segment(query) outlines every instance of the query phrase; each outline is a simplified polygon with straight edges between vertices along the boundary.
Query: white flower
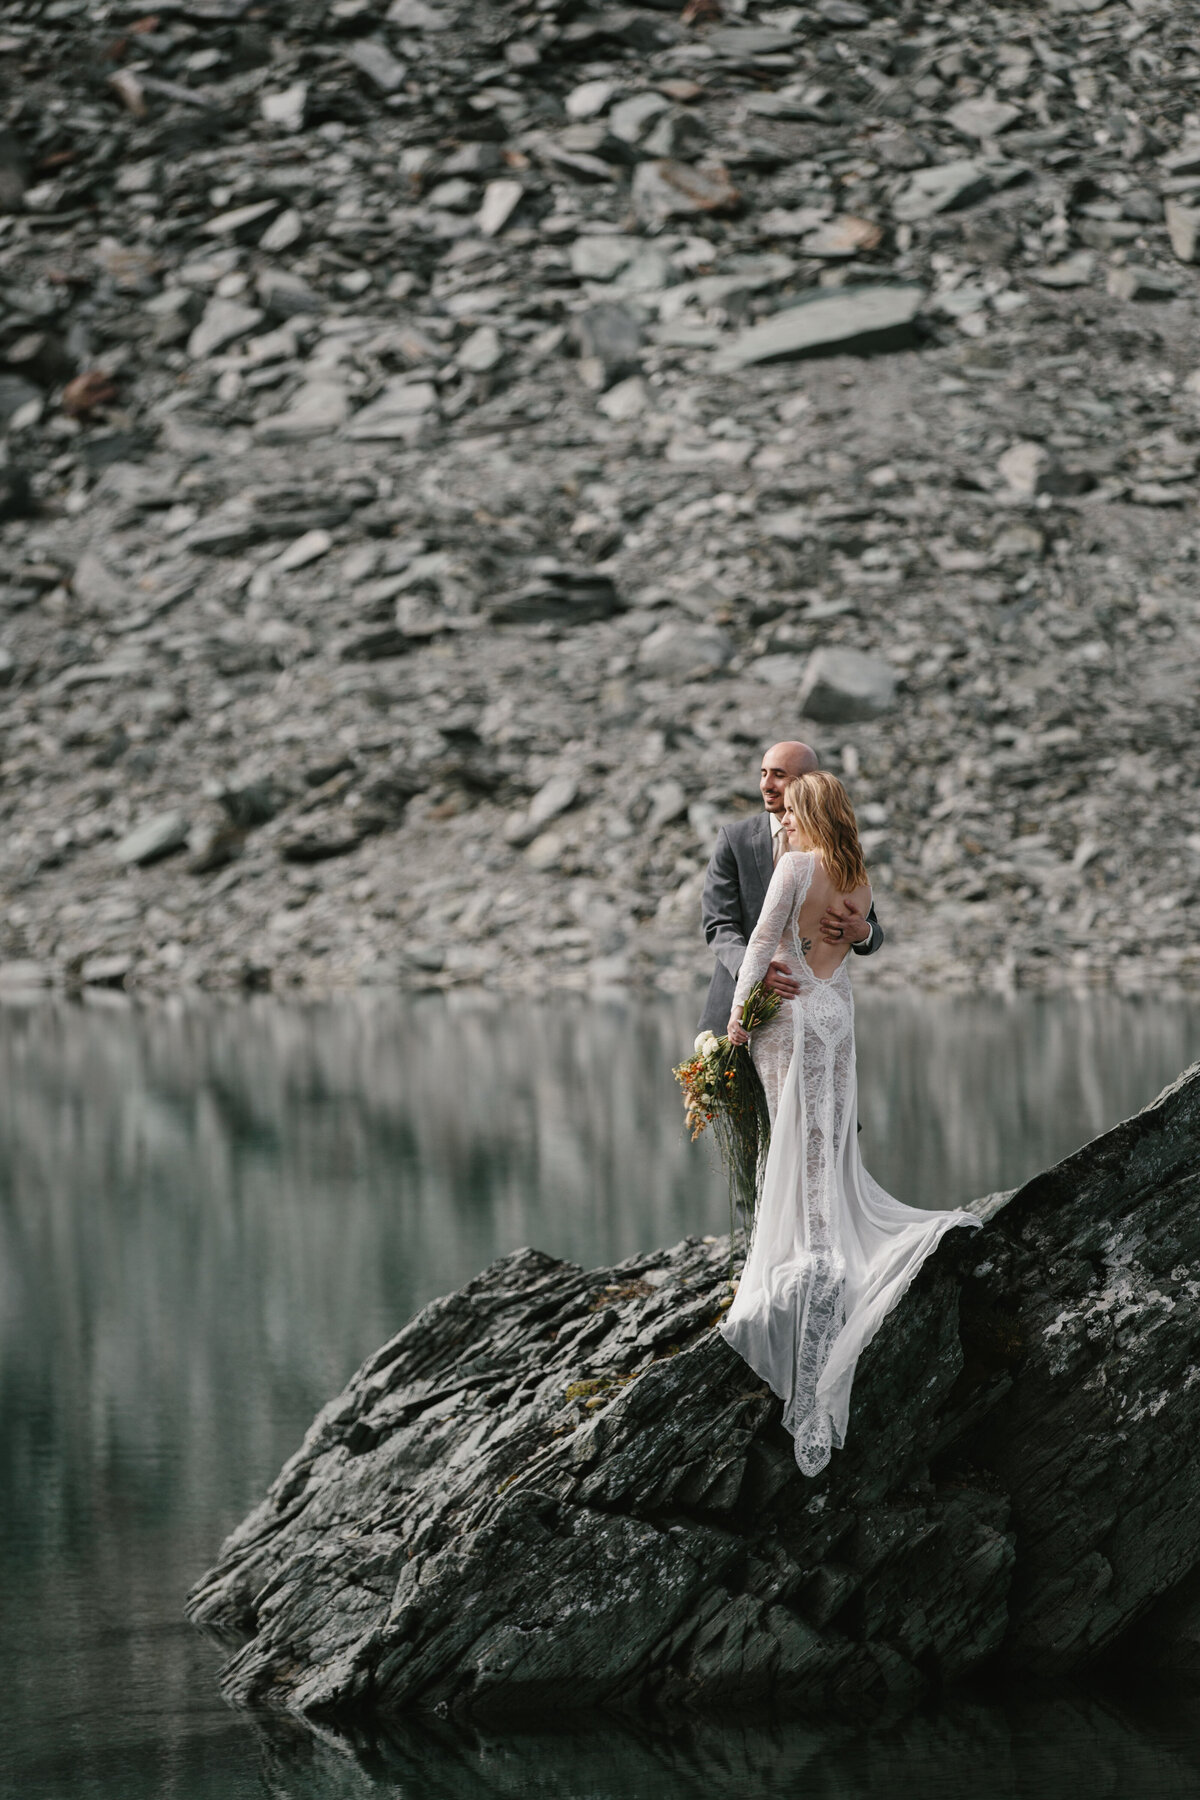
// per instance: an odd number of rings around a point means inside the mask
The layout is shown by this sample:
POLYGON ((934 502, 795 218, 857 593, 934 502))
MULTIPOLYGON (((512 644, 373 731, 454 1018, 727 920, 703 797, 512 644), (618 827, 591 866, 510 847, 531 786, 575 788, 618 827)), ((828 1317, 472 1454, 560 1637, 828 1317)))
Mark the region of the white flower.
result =
POLYGON ((707 1058, 715 1051, 718 1045, 718 1040, 712 1030, 707 1030, 700 1033, 696 1038, 694 1044, 694 1052, 707 1058))

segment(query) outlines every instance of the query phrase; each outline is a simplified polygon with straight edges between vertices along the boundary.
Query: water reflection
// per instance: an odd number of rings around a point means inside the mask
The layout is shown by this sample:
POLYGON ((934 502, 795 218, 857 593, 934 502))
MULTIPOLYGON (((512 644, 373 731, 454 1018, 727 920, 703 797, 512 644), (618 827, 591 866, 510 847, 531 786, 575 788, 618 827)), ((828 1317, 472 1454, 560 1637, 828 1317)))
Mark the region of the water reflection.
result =
MULTIPOLYGON (((99 1005, 0 1007, 0 1616, 1 1772, 21 1792, 239 1794, 256 1786, 251 1730, 218 1707, 212 1652, 179 1622, 186 1589, 295 1445, 314 1411, 415 1308, 523 1242, 594 1266, 691 1232, 723 1229, 725 1189, 702 1147, 685 1142, 669 1065, 690 1045, 695 1007, 686 1001, 536 1004, 436 997, 318 1005, 181 1003, 143 1009, 99 1005)), ((862 1120, 868 1165, 892 1190, 917 1203, 944 1204, 1016 1182, 1147 1100, 1196 1054, 1200 1013, 1187 1005, 1143 1007, 1131 1002, 870 1000, 859 1005, 862 1120)))
POLYGON ((463 1800, 468 1796, 593 1800, 694 1800, 698 1796, 803 1796, 805 1800, 934 1800, 1024 1800, 1028 1796, 1098 1800, 1193 1800, 1200 1780, 1200 1719, 1194 1698, 1180 1697, 1169 1714, 1160 1707, 1132 1714, 1113 1698, 1066 1689, 1043 1697, 953 1699, 933 1710, 863 1731, 801 1722, 677 1721, 674 1727, 609 1721, 560 1732, 482 1733, 470 1726, 428 1723, 394 1729, 354 1744, 281 1724, 259 1729, 264 1788, 277 1800, 463 1800))

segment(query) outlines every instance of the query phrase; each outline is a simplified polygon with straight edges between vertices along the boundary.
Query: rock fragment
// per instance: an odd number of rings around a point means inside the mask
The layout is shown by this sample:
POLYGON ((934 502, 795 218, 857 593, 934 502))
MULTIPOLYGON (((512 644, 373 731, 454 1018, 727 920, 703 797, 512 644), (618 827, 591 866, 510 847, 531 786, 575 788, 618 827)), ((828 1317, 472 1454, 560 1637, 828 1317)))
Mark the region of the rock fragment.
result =
POLYGON ((506 824, 505 835, 507 841, 517 847, 523 847, 531 843, 550 822, 575 806, 580 797, 579 785, 573 776, 559 775, 550 778, 534 795, 526 811, 512 816, 506 824))
POLYGON ((477 218, 478 229, 485 238, 497 237, 510 221, 525 193, 521 183, 515 179, 501 178, 487 183, 477 218))
POLYGON ((1033 279, 1045 287, 1067 289, 1088 286, 1094 278, 1096 267, 1096 258, 1091 251, 1080 251, 1052 265, 1044 265, 1032 271, 1033 279))
POLYGON ((260 112, 265 122, 289 132, 299 132, 303 127, 308 97, 308 83, 299 79, 280 90, 264 93, 260 98, 260 112))
POLYGON ((377 39, 360 39, 349 45, 344 53, 378 90, 385 94, 392 94, 402 87, 408 75, 408 67, 394 57, 384 43, 377 39))
POLYGON ((1128 264, 1111 269, 1107 282, 1108 292, 1115 298, 1127 301, 1167 302, 1176 298, 1179 289, 1170 276, 1158 270, 1128 264))
POLYGON ((181 811, 170 810, 153 815, 123 837, 115 847, 113 853, 117 861, 128 866, 145 866, 158 860, 183 847, 187 840, 189 831, 188 820, 181 811))
POLYGON ((133 967, 133 958, 124 952, 91 957, 84 961, 79 972, 80 981, 86 986, 124 988, 133 967))
POLYGON ((965 136, 983 140, 995 138, 1013 124, 1020 116, 1020 106, 987 95, 961 101, 945 114, 946 121, 965 136))
POLYGON ((843 215, 822 224, 803 238, 801 246, 803 254, 823 259, 836 260, 847 259, 877 249, 882 239, 882 230, 875 222, 850 215, 843 215))
POLYGON ((23 146, 15 131, 5 128, 0 130, 0 213, 15 213, 21 208, 28 185, 28 160, 23 146))
POLYGON ((568 117, 577 121, 588 120, 603 112, 609 105, 617 91, 615 83, 607 78, 598 78, 580 84, 567 95, 564 104, 568 117))
POLYGON ((527 624, 550 623, 573 625, 611 617, 621 610, 622 602, 611 577, 598 569, 571 567, 547 559, 538 566, 536 578, 512 594, 489 601, 486 606, 490 616, 497 624, 527 624))
POLYGON ((784 309, 740 334, 736 340, 713 358, 713 369, 722 373, 757 364, 844 352, 865 355, 910 347, 918 341, 917 322, 925 296, 918 286, 866 285, 817 295, 784 309))
POLYGON ((1087 471, 1067 469, 1045 445, 1030 441, 1022 441, 1013 445, 997 459, 997 470, 1013 494, 1021 499, 1030 500, 1041 494, 1068 496, 1086 492, 1095 485, 1095 477, 1087 471))
POLYGON ((969 158, 916 170, 893 204, 893 216, 902 223, 920 221, 949 210, 964 208, 984 198, 1000 185, 999 174, 994 166, 969 158))
POLYGON ((875 718, 889 710, 895 698, 896 677, 892 667, 880 657, 846 647, 819 648, 809 658, 798 694, 799 709, 804 715, 822 723, 837 724, 875 718))
POLYGON ((1165 215, 1168 232, 1173 252, 1180 262, 1189 264, 1197 262, 1197 247, 1200 240, 1200 210, 1169 198, 1165 204, 1165 215))
POLYGON ((726 634, 718 628, 687 622, 666 621, 643 639, 638 652, 638 664, 649 673, 682 681, 712 673, 724 667, 733 656, 733 646, 726 634))
POLYGON ((620 303, 606 301, 595 304, 576 316, 572 329, 581 351, 581 373, 589 386, 599 391, 637 370, 643 341, 643 332, 636 314, 620 303))
POLYGON ((735 210, 740 203, 740 195, 724 167, 692 165, 668 159, 641 162, 635 171, 632 186, 633 205, 639 217, 651 224, 660 224, 673 219, 710 214, 719 215, 735 210))
POLYGON ((597 402, 598 409, 611 420, 618 423, 628 422, 644 413, 651 403, 651 393, 641 376, 631 376, 618 382, 601 395, 597 402))
POLYGON ((259 309, 231 300, 213 298, 208 304, 201 319, 192 332, 187 344, 187 352, 190 358, 197 361, 205 359, 238 339, 246 336, 264 321, 264 313, 259 309))
POLYGON ((470 373, 487 374, 502 362, 505 353, 498 333, 493 326, 479 326, 460 346, 455 357, 458 366, 470 373))
POLYGON ((402 378, 387 383, 379 397, 353 416, 342 429, 342 435, 355 441, 417 441, 427 433, 430 421, 438 410, 438 393, 433 383, 426 381, 410 382, 402 378))
POLYGON ((328 531, 321 529, 315 529, 307 532, 295 540, 276 558, 271 566, 280 573, 288 573, 304 568, 328 554, 333 541, 328 531))

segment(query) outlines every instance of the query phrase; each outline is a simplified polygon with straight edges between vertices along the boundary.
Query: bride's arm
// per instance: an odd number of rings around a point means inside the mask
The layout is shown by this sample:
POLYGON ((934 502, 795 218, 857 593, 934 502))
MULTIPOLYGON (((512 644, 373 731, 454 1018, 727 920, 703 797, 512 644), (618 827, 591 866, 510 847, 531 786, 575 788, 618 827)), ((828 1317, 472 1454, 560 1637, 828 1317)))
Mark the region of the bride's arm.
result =
POLYGON ((751 935, 740 967, 731 1010, 728 1035, 734 1043, 745 1043, 749 1038, 740 1025, 742 1008, 751 989, 765 976, 786 927, 795 897, 799 857, 793 854, 784 854, 776 867, 757 923, 751 935))

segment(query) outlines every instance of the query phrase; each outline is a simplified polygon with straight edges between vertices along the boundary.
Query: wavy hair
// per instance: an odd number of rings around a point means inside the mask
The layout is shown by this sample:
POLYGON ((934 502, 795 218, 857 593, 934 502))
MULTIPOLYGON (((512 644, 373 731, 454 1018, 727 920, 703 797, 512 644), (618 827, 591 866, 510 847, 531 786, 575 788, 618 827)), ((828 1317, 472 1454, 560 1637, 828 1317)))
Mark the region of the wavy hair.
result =
POLYGON ((798 835, 807 847, 819 851, 828 874, 839 892, 845 894, 869 883, 854 811, 844 786, 835 776, 823 771, 813 771, 791 780, 785 790, 785 806, 791 812, 798 835))

